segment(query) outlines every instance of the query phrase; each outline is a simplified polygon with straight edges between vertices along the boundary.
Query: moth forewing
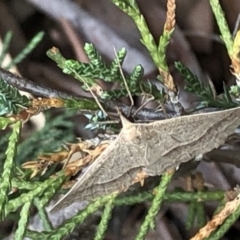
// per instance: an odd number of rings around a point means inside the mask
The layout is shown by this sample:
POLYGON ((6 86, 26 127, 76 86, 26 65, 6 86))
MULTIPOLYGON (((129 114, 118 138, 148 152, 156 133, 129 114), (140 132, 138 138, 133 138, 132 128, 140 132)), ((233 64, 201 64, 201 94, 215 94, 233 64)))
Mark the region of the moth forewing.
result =
POLYGON ((118 191, 119 192, 127 190, 132 184, 136 182, 137 176, 143 172, 143 175, 160 175, 169 167, 178 167, 181 163, 186 162, 199 155, 210 151, 222 145, 228 136, 232 133, 239 124, 240 111, 240 107, 236 108, 217 112, 198 114, 169 119, 146 124, 134 124, 127 122, 116 139, 95 161, 86 171, 65 197, 55 205, 61 207, 64 205, 69 205, 76 200, 82 200, 91 199, 118 191))
MULTIPOLYGON (((171 131, 166 138, 166 142, 170 139, 171 146, 165 145, 165 151, 162 151, 166 154, 161 154, 161 160, 157 160, 149 166, 146 167, 146 173, 152 176, 161 175, 164 170, 168 167, 175 167, 184 162, 186 162, 199 155, 209 152, 214 149, 217 148, 223 144, 229 135, 231 135, 238 126, 240 122, 240 108, 236 108, 234 109, 226 110, 212 113, 208 113, 181 117, 181 121, 188 123, 184 128, 185 130, 181 136, 181 131, 182 125, 179 125, 181 128, 172 126, 174 130, 174 137, 171 136, 171 131), (171 137, 171 139, 167 138, 171 137)), ((170 123, 168 127, 171 127, 170 123)))

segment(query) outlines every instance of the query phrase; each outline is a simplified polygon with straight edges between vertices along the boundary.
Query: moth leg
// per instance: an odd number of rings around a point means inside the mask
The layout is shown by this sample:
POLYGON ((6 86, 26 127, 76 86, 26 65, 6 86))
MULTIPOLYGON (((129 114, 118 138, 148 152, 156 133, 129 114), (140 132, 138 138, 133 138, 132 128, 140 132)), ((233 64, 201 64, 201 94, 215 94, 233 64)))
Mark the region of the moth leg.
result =
POLYGON ((140 171, 136 173, 135 178, 134 178, 132 183, 134 184, 138 182, 141 184, 142 187, 144 185, 144 181, 146 177, 147 179, 148 175, 145 170, 146 169, 141 169, 140 171))

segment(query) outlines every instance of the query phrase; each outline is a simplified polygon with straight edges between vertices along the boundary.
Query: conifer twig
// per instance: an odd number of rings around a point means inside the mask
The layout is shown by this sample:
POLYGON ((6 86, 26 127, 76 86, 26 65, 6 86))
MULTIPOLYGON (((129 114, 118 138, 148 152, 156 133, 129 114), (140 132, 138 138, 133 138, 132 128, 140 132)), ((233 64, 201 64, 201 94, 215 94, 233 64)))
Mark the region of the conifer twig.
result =
POLYGON ((11 185, 11 179, 14 169, 15 162, 14 161, 15 156, 17 147, 17 143, 19 138, 22 124, 20 120, 14 124, 12 133, 9 139, 8 147, 6 151, 6 159, 4 163, 3 169, 3 173, 1 174, 0 183, 0 217, 4 218, 5 216, 6 211, 5 207, 8 200, 8 192, 10 191, 11 185))
MULTIPOLYGON (((81 98, 83 97, 77 95, 73 95, 43 86, 25 78, 21 77, 18 76, 2 68, 0 68, 0 78, 1 78, 9 84, 19 89, 20 90, 26 91, 31 93, 34 95, 36 95, 44 97, 68 99, 71 98, 79 100, 84 98, 81 98)), ((130 114, 134 114, 136 112, 137 108, 133 106, 133 107, 124 104, 117 101, 108 100, 106 101, 102 99, 98 99, 106 106, 107 109, 115 112, 117 106, 124 115, 128 115, 130 111, 132 113, 130 114)), ((157 112, 153 109, 148 109, 144 108, 140 110, 142 111, 137 112, 136 116, 135 117, 142 120, 157 120, 164 119, 166 118, 164 114, 160 112, 157 112)), ((168 115, 169 119, 170 118, 176 115, 175 114, 170 112, 168 115)), ((90 100, 92 99, 90 98, 85 98, 90 100)))

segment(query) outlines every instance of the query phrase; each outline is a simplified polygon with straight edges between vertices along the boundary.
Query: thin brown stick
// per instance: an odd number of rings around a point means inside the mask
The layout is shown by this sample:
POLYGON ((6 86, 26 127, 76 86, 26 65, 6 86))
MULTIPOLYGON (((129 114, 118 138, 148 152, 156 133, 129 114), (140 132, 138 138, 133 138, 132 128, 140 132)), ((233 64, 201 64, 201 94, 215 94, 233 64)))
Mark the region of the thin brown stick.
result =
POLYGON ((19 89, 20 90, 29 92, 34 95, 39 95, 43 97, 58 98, 69 98, 69 95, 63 92, 58 91, 44 86, 39 84, 37 84, 32 81, 22 77, 20 77, 2 68, 0 68, 0 78, 7 82, 9 84, 19 89))
POLYGON ((84 45, 73 26, 70 21, 64 18, 60 18, 60 23, 62 27, 66 34, 66 36, 72 47, 76 56, 76 59, 81 62, 89 62, 89 60, 86 54, 83 49, 83 45, 84 45))

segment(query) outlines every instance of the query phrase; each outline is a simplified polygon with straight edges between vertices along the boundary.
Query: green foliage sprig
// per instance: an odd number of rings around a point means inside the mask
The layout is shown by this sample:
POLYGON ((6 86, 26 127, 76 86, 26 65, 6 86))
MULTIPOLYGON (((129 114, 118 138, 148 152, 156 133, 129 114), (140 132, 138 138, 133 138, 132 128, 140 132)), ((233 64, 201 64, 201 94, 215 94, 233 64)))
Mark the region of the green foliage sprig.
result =
POLYGON ((144 221, 140 228, 140 229, 137 235, 136 240, 144 240, 146 235, 149 230, 149 228, 153 229, 155 224, 154 221, 154 220, 157 215, 157 214, 161 207, 167 187, 173 177, 174 171, 170 171, 168 172, 167 172, 162 175, 160 183, 156 190, 156 194, 152 202, 152 204, 144 221))
POLYGON ((18 55, 14 57, 10 63, 6 66, 4 66, 5 69, 9 69, 14 66, 21 62, 21 61, 25 58, 35 49, 39 42, 41 42, 44 36, 44 32, 40 31, 42 32, 37 33, 30 41, 27 45, 18 55))
POLYGON ((101 221, 98 226, 97 231, 95 235, 95 236, 94 240, 100 240, 104 239, 104 235, 107 229, 109 220, 110 220, 112 211, 115 206, 115 200, 117 196, 117 194, 113 194, 111 199, 106 203, 104 210, 101 217, 102 217, 101 221))
MULTIPOLYGON (((8 113, 13 114, 15 114, 19 112, 22 108, 29 107, 30 105, 30 101, 26 96, 22 96, 17 89, 11 86, 4 81, 5 80, 0 79, 0 116, 8 113)), ((3 68, 8 69, 22 61, 37 45, 42 39, 44 35, 44 33, 39 31, 21 52, 9 62, 7 66, 3 68)), ((0 55, 0 66, 2 66, 4 60, 9 49, 9 47, 12 37, 12 33, 8 32, 5 37, 3 43, 3 47, 2 51, 0 55)))
MULTIPOLYGON (((35 185, 37 187, 27 192, 23 192, 19 197, 12 199, 7 203, 5 207, 5 211, 6 215, 12 212, 14 212, 25 203, 33 201, 35 198, 39 197, 41 202, 43 197, 44 205, 46 204, 45 197, 46 192, 51 193, 56 193, 64 182, 65 180, 66 182, 66 177, 64 173, 63 172, 59 172, 56 178, 51 178, 44 181, 39 184, 35 185)), ((47 202, 51 199, 49 198, 47 202)))
POLYGON ((8 192, 10 191, 11 185, 11 180, 14 169, 14 165, 15 165, 14 161, 17 145, 18 140, 20 135, 21 126, 22 124, 20 120, 13 125, 13 128, 12 133, 9 138, 8 147, 6 151, 6 158, 3 167, 3 172, 1 173, 0 182, 0 215, 2 219, 5 217, 5 211, 4 213, 5 206, 8 200, 8 192))
POLYGON ((120 89, 105 91, 97 92, 102 99, 120 99, 121 97, 128 96, 128 92, 125 86, 125 80, 132 95, 141 96, 153 96, 155 100, 160 102, 164 99, 165 93, 161 91, 153 84, 149 81, 141 81, 143 74, 143 69, 141 65, 136 66, 131 74, 125 77, 125 79, 122 77, 119 69, 119 65, 122 64, 124 59, 126 55, 126 50, 122 49, 118 52, 116 58, 112 62, 109 68, 104 62, 100 62, 101 58, 99 54, 92 44, 86 44, 84 49, 87 55, 90 59, 90 63, 85 63, 79 62, 75 60, 68 60, 64 58, 61 54, 58 49, 55 48, 48 51, 47 54, 52 60, 54 60, 63 71, 65 73, 74 76, 78 80, 83 83, 83 87, 85 90, 89 90, 89 88, 94 88, 97 84, 96 80, 101 79, 107 82, 118 82, 120 85, 120 89), (91 59, 95 59, 94 61, 91 59), (118 63, 119 58, 119 64, 118 63))
POLYGON ((10 45, 11 40, 13 35, 12 32, 8 31, 10 32, 7 32, 7 33, 3 40, 3 44, 2 51, 0 55, 0 66, 2 66, 4 58, 5 58, 10 45))
POLYGON ((198 96, 201 102, 199 107, 213 107, 225 109, 228 108, 236 107, 239 105, 235 102, 234 102, 231 96, 231 91, 233 90, 227 90, 224 86, 224 93, 220 96, 215 96, 214 91, 210 85, 209 84, 205 86, 190 70, 181 63, 179 62, 175 62, 175 66, 184 79, 185 81, 185 90, 198 96))
POLYGON ((160 66, 160 65, 164 68, 165 66, 165 62, 162 66, 162 62, 160 59, 160 55, 158 51, 158 48, 154 39, 151 33, 143 16, 141 13, 139 8, 135 0, 112 0, 112 2, 133 19, 140 32, 141 36, 140 40, 147 49, 153 60, 156 66, 160 66))
POLYGON ((34 200, 34 204, 38 210, 38 213, 42 221, 44 229, 47 231, 52 231, 53 229, 52 225, 48 218, 48 215, 44 207, 46 203, 45 204, 41 204, 44 202, 39 199, 40 198, 35 198, 34 200))
POLYGON ((186 67, 180 62, 175 62, 175 66, 176 68, 184 79, 185 81, 185 86, 184 86, 186 91, 196 94, 202 101, 206 102, 213 101, 214 99, 214 94, 212 88, 208 85, 209 86, 204 86, 203 82, 202 82, 198 79, 196 75, 195 75, 186 67))
POLYGON ((12 124, 13 122, 14 124, 14 120, 8 118, 2 117, 0 117, 0 127, 1 129, 5 129, 7 126, 12 124))
POLYGON ((20 218, 18 222, 18 225, 17 230, 16 230, 14 239, 16 240, 20 240, 24 239, 26 231, 29 218, 29 214, 31 205, 31 201, 25 203, 24 204, 21 210, 20 214, 20 218))
POLYGON ((218 240, 223 238, 225 234, 237 220, 240 216, 240 207, 239 207, 226 219, 220 227, 209 236, 206 240, 218 240))
POLYGON ((141 35, 141 39, 140 40, 147 49, 155 64, 158 69, 160 74, 157 78, 164 84, 166 88, 172 92, 175 92, 176 90, 166 59, 166 51, 173 33, 175 25, 175 1, 171 0, 167 1, 167 16, 162 35, 160 36, 159 41, 157 45, 148 27, 143 15, 142 15, 137 3, 135 0, 112 0, 112 2, 133 19, 141 35))
POLYGON ((16 114, 21 110, 30 106, 30 100, 25 96, 20 94, 17 88, 15 88, 5 82, 4 80, 0 79, 0 115, 4 115, 8 113, 12 114, 16 114))
POLYGON ((219 0, 210 0, 209 2, 211 6, 213 12, 217 21, 218 26, 220 30, 222 39, 224 42, 228 52, 229 56, 231 56, 233 52, 233 37, 229 29, 224 13, 219 2, 219 0))

